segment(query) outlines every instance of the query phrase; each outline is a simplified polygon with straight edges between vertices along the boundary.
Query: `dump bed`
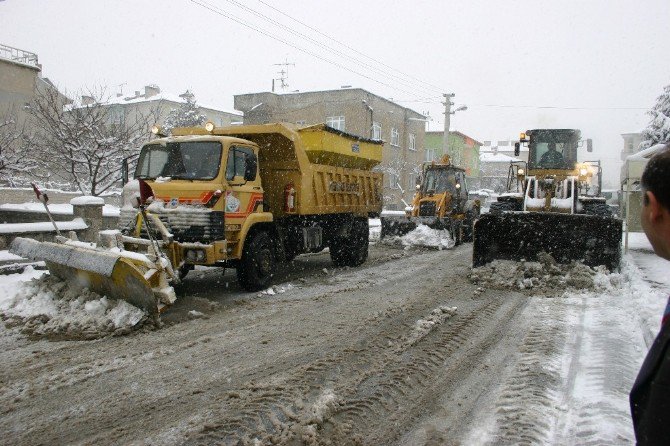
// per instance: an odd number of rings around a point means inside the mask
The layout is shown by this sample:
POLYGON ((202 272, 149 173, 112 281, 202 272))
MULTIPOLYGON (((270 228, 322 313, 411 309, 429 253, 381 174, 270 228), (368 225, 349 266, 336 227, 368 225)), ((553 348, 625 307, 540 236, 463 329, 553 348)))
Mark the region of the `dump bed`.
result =
POLYGON ((300 128, 294 125, 281 124, 248 125, 216 128, 211 132, 201 129, 180 129, 172 135, 194 134, 238 137, 252 141, 259 146, 259 165, 266 202, 276 219, 288 215, 308 215, 342 213, 352 213, 362 215, 375 215, 381 213, 382 199, 382 174, 370 170, 382 160, 383 142, 359 137, 322 125, 300 128), (295 209, 292 213, 284 210, 285 192, 290 186, 295 190, 295 209))

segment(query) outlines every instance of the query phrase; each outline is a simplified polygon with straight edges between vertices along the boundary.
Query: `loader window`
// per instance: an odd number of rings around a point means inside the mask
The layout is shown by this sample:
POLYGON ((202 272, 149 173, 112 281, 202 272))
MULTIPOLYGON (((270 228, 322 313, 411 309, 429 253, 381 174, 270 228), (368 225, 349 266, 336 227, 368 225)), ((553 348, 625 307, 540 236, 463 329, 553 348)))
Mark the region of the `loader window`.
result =
POLYGON ((426 170, 424 185, 424 193, 442 193, 448 190, 453 193, 455 190, 456 179, 454 170, 434 169, 426 170))
POLYGON ((135 174, 135 178, 154 179, 158 177, 169 177, 177 179, 210 180, 216 177, 219 171, 221 154, 221 144, 214 141, 201 141, 197 142, 168 143, 164 145, 156 144, 146 145, 141 151, 135 174))

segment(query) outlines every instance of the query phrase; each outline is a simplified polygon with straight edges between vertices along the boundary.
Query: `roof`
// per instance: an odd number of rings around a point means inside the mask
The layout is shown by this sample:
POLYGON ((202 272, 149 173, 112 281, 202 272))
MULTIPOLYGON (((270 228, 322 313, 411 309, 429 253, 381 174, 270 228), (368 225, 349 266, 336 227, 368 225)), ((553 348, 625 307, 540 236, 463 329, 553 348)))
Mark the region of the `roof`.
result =
POLYGON ((501 162, 505 163, 514 162, 518 162, 522 160, 500 153, 485 152, 480 154, 480 162, 501 162))
MULTIPOLYGON (((468 138, 474 141, 474 143, 480 146, 483 146, 483 143, 459 131, 451 131, 450 129, 449 133, 454 135, 458 135, 464 138, 468 138)), ((427 130, 426 135, 431 135, 442 134, 445 132, 441 131, 428 131, 427 130)))
POLYGON ((661 150, 666 147, 666 144, 660 143, 630 155, 626 157, 626 160, 636 161, 637 160, 647 160, 651 158, 655 153, 661 150))
MULTIPOLYGON (((178 104, 182 104, 186 102, 184 98, 178 95, 167 94, 163 93, 159 93, 149 97, 141 96, 130 98, 125 98, 121 96, 117 96, 109 99, 102 105, 130 105, 144 103, 148 103, 154 101, 161 101, 170 102, 178 104)), ((228 110, 213 106, 203 104, 195 100, 199 108, 204 109, 219 111, 239 116, 243 116, 242 112, 235 110, 228 110)))

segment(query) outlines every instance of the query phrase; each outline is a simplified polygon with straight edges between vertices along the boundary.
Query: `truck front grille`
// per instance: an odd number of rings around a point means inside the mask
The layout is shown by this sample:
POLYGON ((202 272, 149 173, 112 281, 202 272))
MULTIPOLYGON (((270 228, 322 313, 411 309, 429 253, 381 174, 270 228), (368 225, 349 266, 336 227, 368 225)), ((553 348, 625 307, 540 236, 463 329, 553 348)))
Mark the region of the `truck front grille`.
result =
MULTIPOLYGON (((224 213, 220 211, 204 211, 200 208, 196 209, 192 212, 188 211, 186 206, 181 206, 178 211, 168 210, 161 212, 152 211, 152 213, 158 216, 161 221, 174 236, 176 241, 183 242, 200 242, 207 243, 224 239, 224 213)), ((119 225, 121 230, 127 228, 132 230, 137 212, 135 209, 125 211, 122 209, 120 213, 120 218, 119 225)), ((146 238, 147 234, 144 224, 141 230, 141 237, 146 238)))

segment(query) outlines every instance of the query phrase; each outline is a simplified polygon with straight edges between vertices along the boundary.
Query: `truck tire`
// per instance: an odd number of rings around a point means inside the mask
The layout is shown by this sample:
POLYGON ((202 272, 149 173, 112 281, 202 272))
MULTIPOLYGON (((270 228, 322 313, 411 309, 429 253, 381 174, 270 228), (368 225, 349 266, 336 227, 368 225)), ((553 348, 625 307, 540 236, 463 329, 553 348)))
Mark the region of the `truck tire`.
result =
POLYGON ((237 267, 237 278, 240 285, 247 291, 258 291, 266 288, 270 285, 276 269, 276 261, 271 238, 267 232, 256 232, 245 244, 242 257, 237 267))
POLYGON ((353 267, 359 266, 367 260, 369 240, 369 224, 367 219, 356 219, 352 224, 352 228, 348 238, 336 237, 330 247, 331 260, 336 267, 348 266, 353 267))

